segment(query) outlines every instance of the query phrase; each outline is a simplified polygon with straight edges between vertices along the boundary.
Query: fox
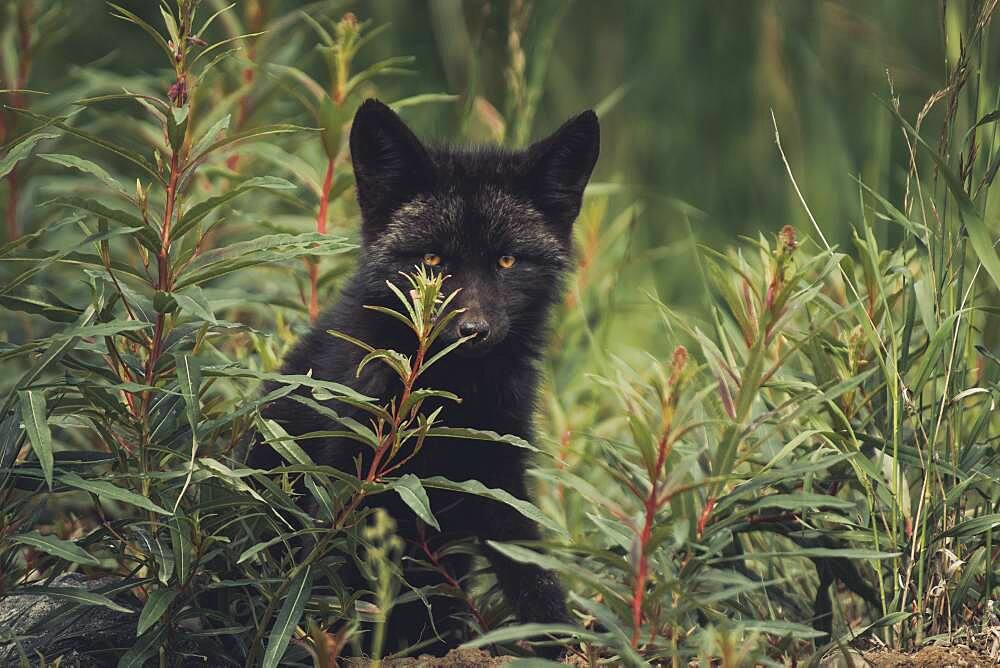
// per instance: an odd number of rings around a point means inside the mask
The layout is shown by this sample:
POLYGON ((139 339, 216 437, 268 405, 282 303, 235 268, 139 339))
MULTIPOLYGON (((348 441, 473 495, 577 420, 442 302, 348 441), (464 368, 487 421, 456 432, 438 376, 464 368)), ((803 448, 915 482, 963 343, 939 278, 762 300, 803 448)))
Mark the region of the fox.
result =
MULTIPOLYGON (((421 385, 457 394, 462 401, 444 406, 441 423, 514 435, 531 443, 542 360, 547 346, 549 318, 573 266, 572 229, 600 151, 600 129, 597 115, 590 109, 570 119, 551 135, 519 151, 494 146, 460 146, 422 142, 389 105, 368 98, 357 109, 348 138, 361 221, 359 261, 337 300, 294 345, 283 361, 282 372, 336 382, 386 402, 400 393, 401 382, 391 370, 372 363, 355 373, 366 351, 328 333, 333 329, 376 347, 414 354, 415 334, 393 318, 365 306, 400 307, 388 284, 418 266, 446 274, 445 292, 458 291, 452 306, 459 311, 440 336, 441 347, 471 336, 421 376, 421 385)), ((506 504, 473 495, 430 490, 430 502, 442 532, 432 537, 437 545, 469 537, 480 541, 507 603, 520 622, 571 623, 563 588, 554 574, 534 565, 517 563, 488 546, 485 541, 540 541, 540 527, 506 504)), ((526 476, 530 453, 527 449, 441 438, 428 440, 398 474, 441 476, 456 481, 475 480, 524 500, 529 498, 526 476)), ((462 642, 464 631, 456 621, 461 608, 456 598, 430 597, 430 613, 421 603, 393 607, 386 637, 402 648, 419 644, 428 652, 442 655, 462 642)), ((337 429, 331 419, 287 396, 263 408, 263 416, 275 420, 292 436, 337 429)), ((301 442, 316 462, 354 474, 358 457, 367 471, 372 452, 352 440, 334 438, 301 442)), ((427 532, 413 512, 392 495, 379 495, 370 502, 388 510, 407 545, 415 545, 427 532)), ((262 443, 251 448, 247 463, 259 469, 281 464, 278 454, 262 443)), ((461 583, 472 567, 469 556, 452 554, 443 564, 453 579, 461 583)), ((412 587, 441 585, 441 574, 407 573, 406 582, 412 587)), ((365 421, 364 414, 330 401, 337 413, 365 421)))

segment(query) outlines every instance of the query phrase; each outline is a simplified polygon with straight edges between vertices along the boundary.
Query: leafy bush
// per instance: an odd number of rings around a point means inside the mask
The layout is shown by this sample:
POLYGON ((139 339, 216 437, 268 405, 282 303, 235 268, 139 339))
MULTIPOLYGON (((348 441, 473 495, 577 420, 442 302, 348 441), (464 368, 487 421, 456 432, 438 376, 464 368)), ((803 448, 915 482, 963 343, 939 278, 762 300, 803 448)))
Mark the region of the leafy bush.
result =
MULTIPOLYGON (((979 93, 973 72, 991 14, 974 17, 949 81, 911 126, 893 97, 885 107, 910 148, 905 191, 897 204, 858 181, 859 220, 851 249, 831 248, 785 160, 791 187, 806 208, 813 227, 743 240, 723 252, 702 246, 693 257, 704 288, 704 315, 677 312, 650 294, 662 320, 647 353, 616 346, 615 319, 623 305, 616 278, 632 257, 632 237, 641 202, 612 214, 613 186, 593 187, 577 226, 581 268, 555 323, 541 417, 547 437, 534 445, 493 434, 451 430, 420 408, 427 398, 459 399, 415 386, 430 342, 450 315, 446 282, 415 273, 397 314, 415 329, 416 355, 371 349, 365 363, 389 364, 403 380, 404 393, 385 406, 335 383, 277 373, 281 353, 335 291, 351 264, 352 175, 341 137, 354 109, 381 76, 400 73, 412 60, 395 55, 358 68, 357 53, 385 32, 350 15, 333 19, 314 6, 262 24, 259 15, 201 11, 200 2, 183 0, 163 12, 160 30, 122 6, 110 8, 164 53, 170 77, 104 75, 81 100, 18 91, 5 115, 18 120, 0 158, 10 200, 25 183, 41 182, 48 197, 31 232, 9 224, 2 271, 4 395, 0 419, 0 595, 45 591, 67 599, 50 625, 98 606, 135 608, 139 641, 122 656, 122 665, 202 655, 216 663, 326 665, 370 628, 378 655, 391 606, 431 593, 405 585, 390 518, 359 509, 369 496, 395 492, 431 527, 436 526, 425 489, 456 489, 511 504, 552 531, 544 545, 495 544, 504 555, 559 572, 570 585, 579 626, 512 625, 488 574, 456 583, 429 548, 422 566, 441 575, 440 589, 462 600, 474 645, 525 654, 523 641, 560 644, 593 664, 682 663, 699 656, 729 665, 808 658, 868 632, 904 649, 944 634, 976 634, 987 621, 998 574, 993 530, 1000 525, 998 358, 988 347, 996 321, 1000 266, 988 214, 996 165, 996 111, 984 110, 970 127, 957 127, 957 109, 979 93), (427 436, 449 434, 538 449, 537 507, 470 483, 392 475, 427 436), (263 404, 305 386, 312 394, 301 399, 378 453, 373 468, 354 475, 312 462, 306 438, 293 439, 258 413, 263 404), (43 587, 66 570, 120 575, 120 582, 82 597, 43 587), (257 433, 288 462, 270 473, 245 468, 240 451, 252 432, 257 433), (321 84, 299 67, 307 26, 330 78, 321 84), (935 103, 948 109, 937 147, 923 139, 921 123, 935 103), (337 573, 352 561, 372 582, 369 590, 347 591, 337 573), (330 407, 340 402, 365 409, 370 424, 342 421, 330 407), (898 243, 879 242, 889 224, 898 243)), ((525 141, 543 80, 525 68, 523 51, 510 70, 509 141, 525 141)), ((424 94, 397 100, 396 109, 454 100, 450 95, 424 94)))

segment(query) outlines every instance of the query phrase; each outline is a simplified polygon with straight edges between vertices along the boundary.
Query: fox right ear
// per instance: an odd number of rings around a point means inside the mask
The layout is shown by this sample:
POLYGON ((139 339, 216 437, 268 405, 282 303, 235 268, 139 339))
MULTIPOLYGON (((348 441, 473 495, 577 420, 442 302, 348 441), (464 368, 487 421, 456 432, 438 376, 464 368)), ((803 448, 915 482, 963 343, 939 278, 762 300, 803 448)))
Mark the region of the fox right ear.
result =
POLYGON ((600 149, 600 129, 598 117, 594 111, 588 110, 569 120, 552 135, 528 148, 527 153, 529 166, 528 175, 529 188, 533 189, 535 201, 554 224, 564 232, 569 230, 579 212, 584 191, 597 161, 600 149))
POLYGON ((419 140, 394 111, 382 102, 369 98, 356 111, 350 134, 350 151, 354 170, 358 200, 362 212, 364 237, 369 238, 385 227, 392 212, 401 205, 410 200, 429 185, 433 165, 426 150, 419 140))

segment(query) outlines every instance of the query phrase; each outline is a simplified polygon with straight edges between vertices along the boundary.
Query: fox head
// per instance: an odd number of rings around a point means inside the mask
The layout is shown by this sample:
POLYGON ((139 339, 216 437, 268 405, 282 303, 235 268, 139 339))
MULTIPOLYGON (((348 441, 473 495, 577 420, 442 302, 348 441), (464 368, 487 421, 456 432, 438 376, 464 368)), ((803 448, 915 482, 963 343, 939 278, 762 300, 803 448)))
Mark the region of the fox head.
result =
POLYGON ((370 98, 357 111, 350 134, 350 147, 362 220, 362 277, 367 298, 380 299, 389 293, 384 281, 423 264, 450 276, 444 288, 461 290, 453 304, 464 310, 441 336, 446 341, 474 334, 474 338, 458 349, 466 355, 483 355, 506 341, 520 340, 525 343, 538 336, 550 305, 557 299, 572 257, 572 225, 579 212, 583 193, 599 154, 599 126, 596 114, 589 110, 569 120, 551 136, 519 152, 493 147, 456 148, 425 146, 387 105, 370 98))

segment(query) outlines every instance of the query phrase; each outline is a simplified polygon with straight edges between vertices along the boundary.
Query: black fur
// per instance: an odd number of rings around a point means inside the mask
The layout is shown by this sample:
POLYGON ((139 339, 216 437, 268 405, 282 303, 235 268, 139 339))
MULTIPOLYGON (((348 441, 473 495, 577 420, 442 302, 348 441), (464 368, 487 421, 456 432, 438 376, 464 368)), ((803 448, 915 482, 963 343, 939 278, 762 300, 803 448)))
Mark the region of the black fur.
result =
MULTIPOLYGON (((361 262, 337 304, 325 312, 284 361, 283 373, 302 374, 346 384, 365 394, 386 400, 399 393, 399 382, 390 370, 374 362, 356 379, 355 371, 364 351, 326 333, 333 328, 374 345, 413 353, 415 336, 390 317, 361 307, 374 304, 398 307, 385 281, 402 282, 397 272, 412 270, 428 252, 442 256, 440 270, 452 276, 445 282, 446 291, 462 288, 454 306, 465 309, 441 339, 455 340, 462 325, 481 334, 429 370, 420 385, 456 392, 463 402, 445 404, 441 422, 530 438, 538 383, 538 363, 545 346, 546 321, 572 263, 571 228, 600 148, 597 116, 591 110, 572 119, 550 137, 521 152, 492 148, 425 147, 390 108, 372 99, 359 108, 351 131, 350 145, 363 221, 361 262), (497 266, 502 255, 514 255, 517 264, 506 270, 497 266)), ((419 476, 439 475, 458 481, 473 479, 527 499, 525 449, 448 439, 429 443, 404 469, 419 476)), ((507 506, 473 496, 433 493, 432 506, 445 534, 435 540, 465 536, 502 541, 539 539, 538 527, 507 506)), ((535 567, 518 564, 487 551, 508 602, 523 622, 569 622, 563 591, 553 575, 535 567)), ((335 428, 326 418, 288 397, 268 407, 265 412, 294 435, 335 428)), ((367 467, 371 452, 347 440, 303 441, 315 460, 353 473, 359 454, 367 467)), ((425 610, 393 613, 389 642, 401 645, 432 635, 425 610)), ((419 528, 411 512, 384 494, 377 499, 395 516, 402 537, 413 541, 419 528)), ((270 447, 255 447, 249 456, 251 465, 267 467, 280 463, 270 447)), ((457 641, 439 607, 434 606, 435 627, 444 637, 443 650, 457 641)), ((328 405, 342 415, 353 415, 344 405, 331 400, 328 405)), ((448 565, 454 570, 468 569, 468 561, 448 565)))

